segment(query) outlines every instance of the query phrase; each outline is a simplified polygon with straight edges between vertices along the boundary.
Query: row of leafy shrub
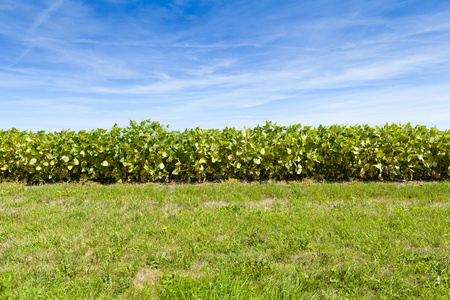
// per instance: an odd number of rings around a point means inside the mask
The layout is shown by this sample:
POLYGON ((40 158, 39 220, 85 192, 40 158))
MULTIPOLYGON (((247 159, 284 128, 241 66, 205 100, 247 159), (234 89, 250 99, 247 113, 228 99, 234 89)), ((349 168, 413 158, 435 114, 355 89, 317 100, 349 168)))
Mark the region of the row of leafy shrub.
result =
POLYGON ((332 126, 304 127, 300 125, 280 126, 268 122, 263 126, 240 130, 233 128, 204 130, 199 128, 182 132, 172 131, 156 122, 148 120, 139 124, 132 120, 126 129, 115 126, 110 130, 98 129, 91 131, 64 131, 52 133, 41 131, 36 133, 14 129, 0 131, 0 179, 4 181, 48 182, 90 180, 106 182, 185 181, 219 180, 233 178, 248 180, 263 180, 270 179, 293 180, 309 177, 319 179, 417 180, 446 179, 450 178, 450 132, 422 126, 387 124, 382 127, 336 125, 332 126))

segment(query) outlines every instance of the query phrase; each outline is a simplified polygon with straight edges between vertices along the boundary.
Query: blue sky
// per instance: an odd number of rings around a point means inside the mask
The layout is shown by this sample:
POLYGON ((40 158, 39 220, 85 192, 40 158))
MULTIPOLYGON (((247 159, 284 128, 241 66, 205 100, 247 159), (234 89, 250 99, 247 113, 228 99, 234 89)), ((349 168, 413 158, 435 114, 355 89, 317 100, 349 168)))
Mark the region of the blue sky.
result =
POLYGON ((0 0, 0 129, 43 130, 52 131, 109 128, 115 124, 126 127, 130 120, 154 120, 178 130, 193 128, 253 127, 268 120, 284 125, 298 123, 309 125, 407 123, 435 126, 442 130, 450 129, 450 0, 398 0, 295 0, 198 0, 149 1, 145 0, 0 0))

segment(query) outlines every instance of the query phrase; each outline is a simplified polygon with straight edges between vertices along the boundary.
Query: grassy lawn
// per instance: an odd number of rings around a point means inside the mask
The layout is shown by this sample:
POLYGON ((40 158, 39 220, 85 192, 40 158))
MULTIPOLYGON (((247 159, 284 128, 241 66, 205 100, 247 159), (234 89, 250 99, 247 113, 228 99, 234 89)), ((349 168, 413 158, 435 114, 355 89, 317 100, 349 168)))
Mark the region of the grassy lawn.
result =
POLYGON ((62 184, 30 187, 18 184, 0 184, 0 299, 152 299, 392 299, 399 298, 448 299, 450 294, 450 183, 363 183, 317 184, 312 182, 252 184, 230 182, 195 185, 101 185, 62 184))

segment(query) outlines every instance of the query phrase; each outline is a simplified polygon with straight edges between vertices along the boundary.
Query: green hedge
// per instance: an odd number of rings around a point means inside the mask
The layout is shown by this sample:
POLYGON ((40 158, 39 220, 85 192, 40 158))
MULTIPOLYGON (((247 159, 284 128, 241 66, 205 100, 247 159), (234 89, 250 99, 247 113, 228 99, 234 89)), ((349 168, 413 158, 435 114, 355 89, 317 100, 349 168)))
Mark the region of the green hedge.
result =
POLYGON ((64 131, 52 133, 11 130, 0 130, 0 179, 4 181, 48 182, 90 180, 96 180, 104 182, 191 181, 217 180, 233 178, 249 180, 262 180, 271 179, 294 180, 306 177, 337 180, 345 179, 417 180, 446 179, 450 178, 450 132, 422 126, 387 124, 382 127, 333 125, 314 128, 300 125, 280 126, 270 123, 250 129, 226 128, 222 130, 206 130, 198 128, 182 132, 169 130, 158 123, 148 120, 139 124, 132 120, 127 128, 121 128, 116 125, 110 130, 98 129, 91 131, 64 131))

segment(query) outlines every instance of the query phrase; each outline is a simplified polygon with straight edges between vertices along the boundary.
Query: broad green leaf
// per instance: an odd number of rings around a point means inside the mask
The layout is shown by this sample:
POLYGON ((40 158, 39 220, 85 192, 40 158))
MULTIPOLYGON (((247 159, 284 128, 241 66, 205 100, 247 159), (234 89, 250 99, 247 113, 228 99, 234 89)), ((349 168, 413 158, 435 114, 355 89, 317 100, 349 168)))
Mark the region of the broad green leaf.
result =
POLYGON ((29 163, 31 165, 33 165, 38 161, 34 158, 32 158, 29 163))
POLYGON ((161 170, 165 168, 165 166, 162 162, 161 164, 160 162, 159 167, 161 170))

